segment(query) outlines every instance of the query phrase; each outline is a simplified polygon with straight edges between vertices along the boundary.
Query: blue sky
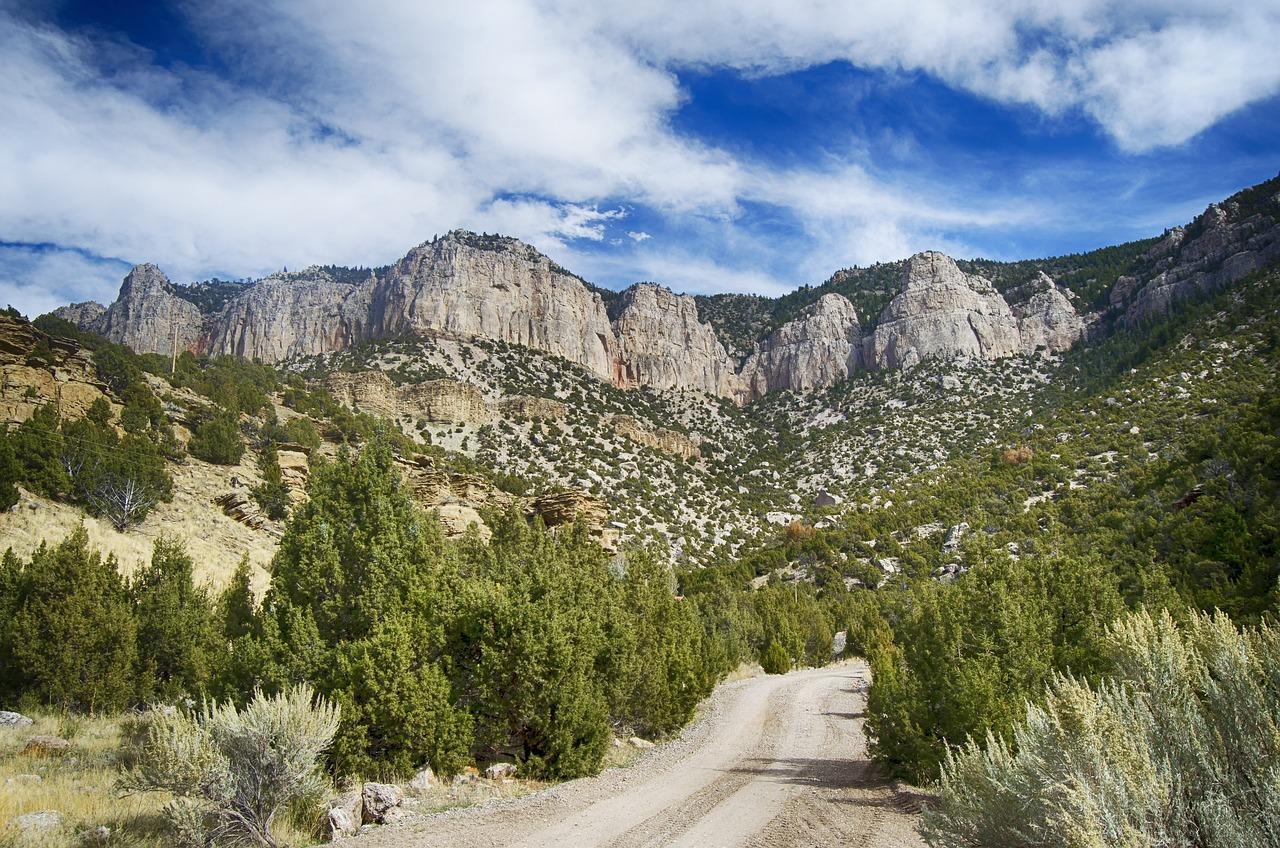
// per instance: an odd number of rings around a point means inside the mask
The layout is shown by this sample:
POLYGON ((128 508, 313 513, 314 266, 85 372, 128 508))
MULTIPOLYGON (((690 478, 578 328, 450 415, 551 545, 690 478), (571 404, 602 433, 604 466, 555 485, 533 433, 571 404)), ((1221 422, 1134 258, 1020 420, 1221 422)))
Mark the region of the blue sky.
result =
POLYGON ((73 299, 111 300, 130 264, 152 260, 177 280, 253 277, 313 263, 384 265, 438 232, 464 227, 522 237, 590 280, 613 287, 650 279, 690 292, 749 291, 775 295, 849 265, 896 259, 922 249, 1008 259, 1074 252, 1153 234, 1192 217, 1209 203, 1280 171, 1280 0, 1228 5, 1194 0, 945 2, 918 0, 860 6, 826 0, 590 3, 579 0, 345 3, 295 0, 145 2, 0 2, 0 298, 33 315, 73 299))

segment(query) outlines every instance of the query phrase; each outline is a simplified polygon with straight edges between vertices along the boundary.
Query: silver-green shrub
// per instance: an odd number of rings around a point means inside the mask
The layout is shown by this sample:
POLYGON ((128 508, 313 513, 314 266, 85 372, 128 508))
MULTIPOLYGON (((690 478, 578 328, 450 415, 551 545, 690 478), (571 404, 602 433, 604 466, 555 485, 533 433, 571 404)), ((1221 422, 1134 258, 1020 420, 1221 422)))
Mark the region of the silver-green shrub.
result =
POLYGON ((1115 677, 1095 687, 1070 678, 1055 678, 1043 707, 1029 705, 1025 722, 1015 729, 1012 744, 990 736, 982 746, 973 740, 946 755, 938 804, 926 812, 921 832, 931 845, 994 848, 1166 848, 1273 848, 1280 845, 1280 629, 1266 624, 1240 632, 1225 614, 1193 614, 1181 627, 1165 612, 1156 618, 1143 611, 1120 619, 1107 634, 1116 665, 1115 677))
POLYGON ((169 791, 174 797, 165 810, 177 844, 187 848, 246 845, 273 848, 280 845, 272 825, 281 809, 295 801, 319 795, 327 785, 316 764, 331 743, 338 728, 339 708, 318 697, 304 684, 272 696, 257 694, 248 706, 240 710, 233 703, 207 705, 201 714, 175 711, 155 711, 136 757, 136 765, 123 782, 128 791, 169 791))

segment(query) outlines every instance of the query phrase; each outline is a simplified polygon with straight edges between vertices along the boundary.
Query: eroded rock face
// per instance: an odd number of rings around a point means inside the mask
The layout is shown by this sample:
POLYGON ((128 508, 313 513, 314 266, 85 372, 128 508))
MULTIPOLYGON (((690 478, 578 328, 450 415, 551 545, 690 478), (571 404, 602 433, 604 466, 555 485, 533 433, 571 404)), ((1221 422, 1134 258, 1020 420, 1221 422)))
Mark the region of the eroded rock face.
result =
POLYGON ((618 358, 613 381, 623 387, 645 386, 656 389, 694 389, 722 397, 731 397, 738 393, 739 380, 729 356, 710 325, 699 322, 697 304, 692 297, 676 294, 665 288, 652 284, 636 284, 623 293, 623 308, 613 326, 618 338, 618 358))
POLYGON ((937 252, 930 251, 915 255, 908 261, 902 290, 883 312, 870 342, 868 353, 869 364, 878 369, 910 368, 927 359, 964 357, 976 359, 993 360, 1017 354, 1022 348, 1017 319, 997 290, 983 277, 963 273, 951 258, 937 252))
POLYGON ((0 423, 19 423, 30 418, 38 407, 47 403, 56 403, 64 417, 75 418, 82 417, 97 399, 109 399, 106 387, 98 378, 89 353, 68 341, 49 336, 25 321, 0 314, 0 423))
POLYGON ((1010 294, 1012 312, 1017 319, 1022 350, 1029 354, 1041 349, 1054 353, 1068 350, 1084 333, 1084 321, 1077 312, 1067 292, 1060 288, 1043 271, 1039 273, 1036 279, 1010 294))
POLYGON ((204 317, 196 306, 178 296, 174 287, 159 268, 151 264, 135 266, 124 279, 117 299, 94 323, 99 333, 114 342, 128 345, 137 351, 169 355, 173 353, 176 334, 178 352, 199 349, 204 317))
POLYGON ((483 337, 521 345, 560 356, 603 377, 610 377, 615 356, 614 338, 602 299, 578 279, 526 244, 512 239, 457 232, 411 250, 376 288, 373 297, 372 337, 439 332, 459 337, 483 337))
POLYGON ((609 424, 615 432, 632 441, 662 452, 688 459, 699 455, 700 440, 670 429, 652 427, 631 416, 615 415, 609 418, 609 424))
POLYGON ((357 410, 391 418, 407 415, 441 423, 485 424, 493 419, 493 412, 482 392, 473 385, 451 380, 430 380, 398 387, 382 372, 378 371, 332 373, 325 379, 325 386, 338 402, 357 410))
POLYGON ((767 338, 746 362, 741 371, 742 401, 749 402, 771 391, 784 390, 802 391, 829 386, 852 375, 861 366, 862 344, 861 328, 854 306, 842 295, 831 292, 805 308, 797 319, 782 326, 767 338))
POLYGON ((319 269, 309 269, 299 273, 273 275, 247 288, 244 293, 230 300, 219 315, 211 321, 206 347, 210 353, 236 355, 268 362, 278 362, 293 356, 317 354, 345 349, 368 338, 372 282, 359 285, 341 282, 319 269))
POLYGON ((1149 251, 1146 258, 1155 260, 1154 271, 1150 276, 1121 278, 1112 292, 1112 306, 1124 308, 1123 321, 1130 326, 1166 316, 1177 302, 1212 293, 1265 266, 1280 260, 1280 192, 1256 205, 1258 210, 1248 214, 1233 200, 1211 205, 1186 228, 1176 228, 1149 251))
POLYGON ((552 399, 527 395, 512 395, 502 399, 500 403, 500 411, 506 416, 519 420, 559 420, 567 417, 568 409, 564 403, 552 399))

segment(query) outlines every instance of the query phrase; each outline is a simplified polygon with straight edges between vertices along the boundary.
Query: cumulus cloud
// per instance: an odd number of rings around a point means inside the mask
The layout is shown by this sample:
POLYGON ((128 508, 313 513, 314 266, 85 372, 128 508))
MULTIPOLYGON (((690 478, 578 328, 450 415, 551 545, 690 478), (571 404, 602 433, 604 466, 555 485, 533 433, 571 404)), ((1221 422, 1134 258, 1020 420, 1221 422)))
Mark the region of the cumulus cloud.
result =
MULTIPOLYGON (((676 132, 671 119, 686 96, 675 73, 689 67, 730 68, 744 74, 775 74, 834 61, 890 72, 919 72, 999 102, 1025 104, 1050 116, 1073 112, 1089 116, 1127 152, 1183 142, 1239 107, 1280 89, 1280 66, 1271 55, 1280 35, 1278 0, 1229 5, 1198 0, 1150 0, 1126 5, 1103 0, 985 0, 962 4, 925 0, 867 6, 854 14, 837 0, 604 3, 583 0, 341 3, 336 0, 228 0, 214 4, 185 4, 194 34, 227 73, 155 64, 145 49, 56 29, 0 11, 0 221, 0 240, 70 245, 96 256, 157 261, 176 279, 247 275, 313 263, 382 264, 429 236, 460 226, 521 236, 565 263, 580 255, 575 241, 604 242, 628 204, 642 204, 686 229, 710 228, 722 252, 761 257, 754 234, 739 229, 745 205, 778 208, 808 237, 804 255, 792 257, 798 275, 939 244, 946 229, 996 227, 1044 213, 1001 198, 973 199, 957 189, 922 191, 875 173, 854 157, 807 166, 752 161, 676 132)), ((654 276, 680 287, 779 287, 775 275, 723 262, 693 242, 674 252, 630 250, 635 277, 654 276)), ((46 272, 0 255, 9 291, 37 292, 46 272)), ((647 233, 626 233, 639 246, 647 233)))
POLYGON ((628 231, 627 236, 637 243, 646 241, 652 238, 650 233, 643 231, 628 231))

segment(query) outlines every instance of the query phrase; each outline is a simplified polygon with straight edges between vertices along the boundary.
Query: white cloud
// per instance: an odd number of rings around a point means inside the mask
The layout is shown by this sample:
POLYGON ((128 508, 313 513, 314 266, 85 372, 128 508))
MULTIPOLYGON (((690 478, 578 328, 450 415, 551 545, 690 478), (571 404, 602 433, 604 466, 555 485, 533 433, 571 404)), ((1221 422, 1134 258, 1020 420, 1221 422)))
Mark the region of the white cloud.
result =
POLYGON ((637 243, 646 241, 652 238, 650 233, 643 231, 628 231, 627 236, 637 243))
POLYGON ((104 292, 115 293, 128 269, 128 264, 116 261, 95 259, 74 251, 34 248, 12 245, 0 245, 0 305, 11 305, 30 318, 46 313, 68 302, 77 302, 102 298, 104 292))
MULTIPOLYGON (((34 26, 0 14, 0 240, 69 244, 102 256, 157 261, 178 281, 216 273, 239 276, 318 262, 379 265, 433 234, 462 226, 523 237, 569 266, 575 240, 604 241, 625 212, 616 203, 643 203, 686 228, 708 227, 722 251, 765 260, 764 249, 737 227, 745 203, 773 205, 797 220, 810 241, 792 263, 806 279, 847 262, 868 262, 939 243, 939 232, 1000 226, 1045 213, 987 195, 983 200, 876 178, 854 156, 804 168, 749 162, 677 134, 670 123, 684 96, 673 71, 696 64, 764 75, 841 59, 865 68, 921 72, 998 101, 1028 104, 1051 116, 1074 111, 1091 116, 1127 151, 1180 143, 1242 105, 1280 90, 1274 44, 1280 41, 1280 0, 1227 5, 1205 0, 951 2, 927 0, 853 7, 837 0, 590 3, 585 0, 343 3, 296 0, 230 0, 187 6, 196 32, 232 71, 228 80, 184 67, 154 67, 144 51, 34 26)), ((635 276, 657 276, 677 287, 736 285, 773 290, 781 283, 738 259, 730 269, 692 242, 681 252, 635 251, 635 276)), ((43 271, 0 257, 9 291, 38 301, 43 271)), ((98 280, 95 296, 110 299, 117 283, 98 280)), ((53 288, 63 300, 76 289, 53 288)))

